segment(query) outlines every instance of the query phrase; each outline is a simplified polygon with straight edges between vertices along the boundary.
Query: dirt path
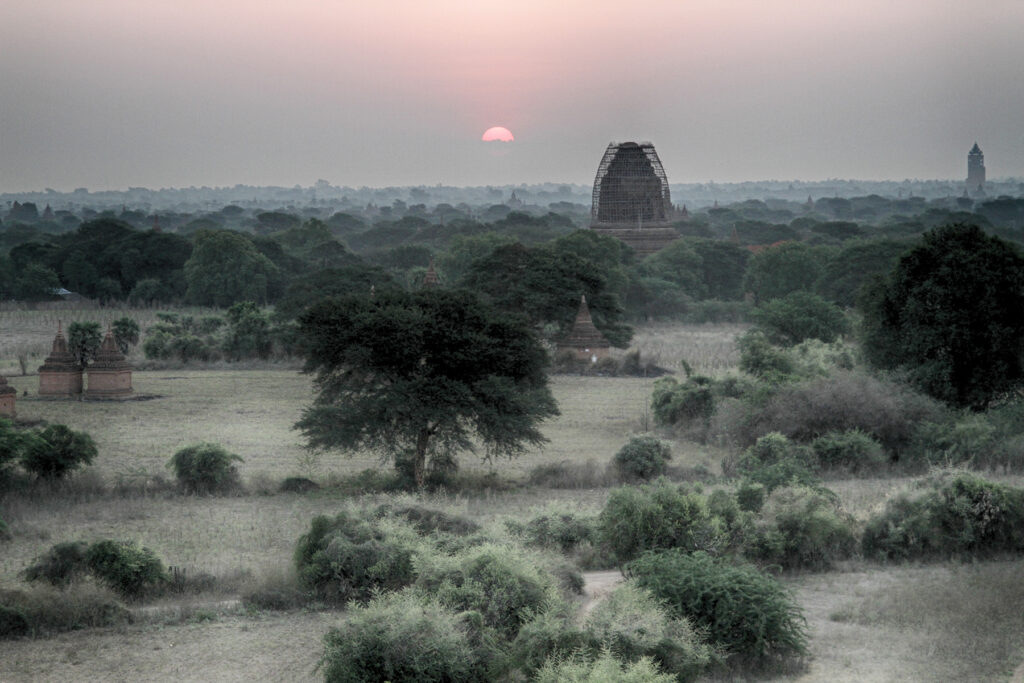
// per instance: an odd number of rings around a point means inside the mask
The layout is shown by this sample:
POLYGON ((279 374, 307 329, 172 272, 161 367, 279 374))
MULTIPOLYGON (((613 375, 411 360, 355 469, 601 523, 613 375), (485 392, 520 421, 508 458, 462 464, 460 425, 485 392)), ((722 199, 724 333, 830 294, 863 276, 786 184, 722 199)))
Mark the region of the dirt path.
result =
POLYGON ((584 600, 579 609, 579 618, 584 619, 598 603, 611 592, 613 588, 624 580, 622 573, 618 570, 584 572, 584 600))

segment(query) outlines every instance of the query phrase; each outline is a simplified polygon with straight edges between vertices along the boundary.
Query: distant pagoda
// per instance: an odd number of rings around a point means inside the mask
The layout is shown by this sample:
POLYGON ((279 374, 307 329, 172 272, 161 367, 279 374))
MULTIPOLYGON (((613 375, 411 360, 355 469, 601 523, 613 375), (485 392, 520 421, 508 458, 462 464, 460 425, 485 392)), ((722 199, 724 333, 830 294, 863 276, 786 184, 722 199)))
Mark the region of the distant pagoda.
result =
POLYGON ((966 189, 972 194, 984 194, 984 187, 986 180, 986 171, 984 163, 984 155, 976 141, 968 154, 968 173, 966 181, 966 189))
POLYGON ((433 258, 431 258, 422 283, 422 289, 433 289, 440 286, 440 280, 435 268, 433 258))
POLYGON ((133 393, 132 382, 132 368, 118 347, 111 329, 109 327, 107 333, 87 371, 88 377, 88 385, 85 393, 87 398, 115 398, 129 396, 133 393))
POLYGON ((44 361, 43 365, 39 367, 39 388, 38 392, 40 396, 71 397, 81 394, 83 386, 82 370, 69 350, 67 341, 62 332, 60 322, 58 322, 58 330, 53 342, 51 353, 44 361))
POLYGON ((610 343, 593 323, 584 295, 581 296, 580 305, 572 328, 568 335, 557 344, 557 352, 572 352, 577 360, 587 360, 594 362, 609 355, 610 343))
POLYGON ((597 232, 618 238, 643 256, 656 252, 680 236, 671 224, 674 214, 667 177, 653 144, 629 142, 617 144, 613 142, 609 144, 599 164, 593 187, 591 228, 597 232))

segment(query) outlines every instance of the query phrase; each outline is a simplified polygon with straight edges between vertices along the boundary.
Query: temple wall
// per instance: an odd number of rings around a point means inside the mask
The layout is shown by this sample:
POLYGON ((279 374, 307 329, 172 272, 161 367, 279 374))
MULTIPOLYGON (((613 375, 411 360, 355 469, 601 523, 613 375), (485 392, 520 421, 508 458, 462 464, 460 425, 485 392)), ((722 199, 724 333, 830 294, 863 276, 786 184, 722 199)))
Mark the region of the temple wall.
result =
POLYGON ((96 370, 89 370, 88 375, 88 386, 86 392, 86 396, 118 396, 132 393, 131 370, 116 370, 112 371, 96 370))
POLYGON ((16 393, 9 393, 5 394, 0 394, 0 416, 7 417, 12 419, 16 417, 15 406, 16 393))
POLYGON ((67 396, 81 394, 83 387, 83 377, 81 371, 71 372, 61 372, 39 371, 39 395, 46 396, 67 396))

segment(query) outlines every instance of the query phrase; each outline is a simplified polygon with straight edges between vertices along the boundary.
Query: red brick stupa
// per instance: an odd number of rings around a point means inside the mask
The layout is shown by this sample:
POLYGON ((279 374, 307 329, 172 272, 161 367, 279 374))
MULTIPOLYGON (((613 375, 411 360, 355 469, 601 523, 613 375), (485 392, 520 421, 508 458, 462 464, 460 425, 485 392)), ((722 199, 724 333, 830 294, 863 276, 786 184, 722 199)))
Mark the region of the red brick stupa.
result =
POLYGON ((131 395, 133 393, 131 377, 132 369, 125 357, 120 351, 109 327, 107 333, 93 361, 88 368, 88 384, 85 395, 89 398, 117 398, 131 395))
POLYGON ((58 323, 58 331, 53 342, 51 353, 45 360, 43 365, 39 369, 39 388, 38 392, 40 396, 71 397, 81 394, 83 386, 82 370, 69 350, 67 342, 58 323))
POLYGON ((440 280, 435 268, 433 258, 431 258, 429 262, 428 268, 424 276, 422 287, 424 289, 432 289, 440 286, 440 280))
POLYGON ((577 360, 587 360, 594 362, 609 355, 610 343, 593 323, 586 301, 585 296, 581 296, 580 306, 572 328, 568 335, 556 345, 559 353, 567 351, 573 352, 577 360))
POLYGON ((0 374, 0 417, 6 417, 13 420, 16 416, 15 403, 17 392, 15 388, 8 385, 6 378, 0 374))

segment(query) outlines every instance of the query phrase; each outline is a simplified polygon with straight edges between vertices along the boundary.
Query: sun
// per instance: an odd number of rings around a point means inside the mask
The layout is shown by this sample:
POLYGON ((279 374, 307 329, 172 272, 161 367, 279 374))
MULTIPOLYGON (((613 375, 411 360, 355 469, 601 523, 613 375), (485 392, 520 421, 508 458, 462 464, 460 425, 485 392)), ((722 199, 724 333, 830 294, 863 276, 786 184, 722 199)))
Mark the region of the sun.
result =
POLYGON ((484 132, 481 138, 482 141, 490 142, 494 141, 507 142, 512 142, 515 138, 510 130, 501 126, 496 126, 488 129, 484 132))

